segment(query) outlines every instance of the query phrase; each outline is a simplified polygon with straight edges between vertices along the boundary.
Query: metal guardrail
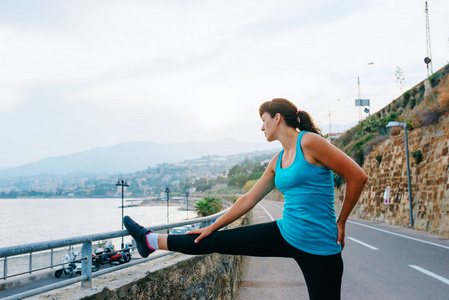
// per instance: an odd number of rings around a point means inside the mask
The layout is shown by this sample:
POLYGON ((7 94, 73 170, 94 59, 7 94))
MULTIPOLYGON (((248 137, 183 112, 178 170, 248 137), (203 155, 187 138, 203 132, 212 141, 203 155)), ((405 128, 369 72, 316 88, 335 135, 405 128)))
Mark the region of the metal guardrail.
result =
MULTIPOLYGON (((7 276, 7 269, 8 257, 26 254, 30 254, 30 268, 28 273, 39 271, 45 269, 49 269, 54 267, 53 262, 53 256, 51 256, 51 266, 32 270, 32 253, 49 250, 53 253, 53 249, 82 244, 81 258, 81 276, 73 278, 54 284, 35 289, 8 297, 4 298, 5 300, 20 299, 32 296, 81 281, 81 288, 92 288, 92 242, 94 241, 111 239, 129 235, 126 229, 118 231, 81 236, 71 238, 27 244, 15 246, 0 248, 0 258, 4 258, 4 275, 1 279, 6 279, 10 277, 17 276, 18 274, 7 276)), ((209 216, 180 222, 151 226, 151 230, 156 231, 187 225, 199 223, 205 223, 210 224, 212 220, 221 216, 229 209, 227 209, 216 214, 209 216)), ((134 261, 121 265, 96 272, 94 276, 98 276, 124 268, 168 255, 173 252, 167 252, 156 255, 151 255, 147 258, 134 261)))

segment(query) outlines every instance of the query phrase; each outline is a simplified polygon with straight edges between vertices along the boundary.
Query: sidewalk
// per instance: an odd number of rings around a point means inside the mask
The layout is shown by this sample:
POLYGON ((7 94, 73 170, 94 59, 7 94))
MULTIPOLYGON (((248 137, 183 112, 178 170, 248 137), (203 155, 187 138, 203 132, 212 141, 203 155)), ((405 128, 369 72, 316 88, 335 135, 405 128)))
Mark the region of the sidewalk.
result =
MULTIPOLYGON (((238 293, 235 299, 239 300, 281 299, 309 299, 307 290, 303 275, 297 263, 292 258, 252 257, 247 257, 247 261, 241 285, 238 293)), ((269 221, 265 212, 257 205, 253 210, 253 223, 261 223, 269 221)), ((266 206, 266 209, 269 209, 271 214, 272 207, 266 206)))

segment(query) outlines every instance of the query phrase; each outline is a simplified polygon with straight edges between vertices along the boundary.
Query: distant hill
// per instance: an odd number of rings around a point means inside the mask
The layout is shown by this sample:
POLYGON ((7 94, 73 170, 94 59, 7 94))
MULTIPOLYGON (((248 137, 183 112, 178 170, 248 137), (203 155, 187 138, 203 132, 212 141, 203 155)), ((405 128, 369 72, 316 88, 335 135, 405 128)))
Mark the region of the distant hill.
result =
POLYGON ((72 173, 94 173, 98 174, 111 173, 123 173, 139 171, 161 163, 174 163, 196 158, 206 155, 219 155, 221 156, 261 150, 268 150, 280 148, 280 145, 276 143, 251 143, 243 142, 233 139, 226 139, 221 141, 211 142, 195 142, 195 141, 170 144, 162 144, 151 142, 128 142, 106 147, 100 147, 68 155, 46 158, 36 162, 15 167, 0 169, 0 177, 32 176, 42 174, 56 175, 57 174, 62 175, 72 173))

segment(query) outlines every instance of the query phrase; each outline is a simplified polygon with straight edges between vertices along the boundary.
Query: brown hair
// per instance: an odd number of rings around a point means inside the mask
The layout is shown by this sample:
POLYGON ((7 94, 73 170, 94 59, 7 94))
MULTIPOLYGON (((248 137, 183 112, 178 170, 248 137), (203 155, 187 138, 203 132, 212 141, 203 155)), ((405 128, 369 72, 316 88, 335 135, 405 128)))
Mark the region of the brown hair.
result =
POLYGON ((316 127, 312 119, 308 113, 302 110, 298 110, 296 106, 290 101, 286 99, 280 98, 276 98, 272 100, 265 102, 260 106, 259 111, 259 115, 262 116, 265 112, 269 114, 273 119, 277 113, 281 114, 287 126, 297 128, 302 131, 310 131, 322 136, 321 130, 316 127))

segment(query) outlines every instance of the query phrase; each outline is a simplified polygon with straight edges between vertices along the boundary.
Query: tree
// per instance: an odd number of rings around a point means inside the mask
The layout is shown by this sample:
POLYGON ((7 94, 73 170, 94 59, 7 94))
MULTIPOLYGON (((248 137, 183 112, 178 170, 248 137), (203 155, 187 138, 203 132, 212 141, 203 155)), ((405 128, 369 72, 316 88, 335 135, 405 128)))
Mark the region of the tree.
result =
POLYGON ((221 210, 222 206, 222 202, 221 199, 213 197, 207 197, 202 200, 198 201, 196 205, 195 206, 195 211, 196 209, 198 215, 203 217, 217 213, 221 210))

